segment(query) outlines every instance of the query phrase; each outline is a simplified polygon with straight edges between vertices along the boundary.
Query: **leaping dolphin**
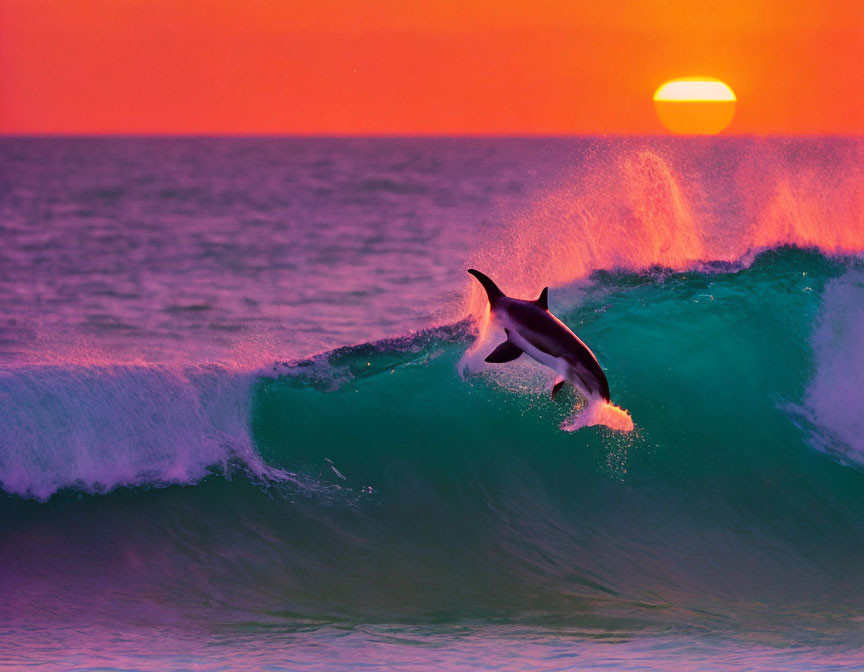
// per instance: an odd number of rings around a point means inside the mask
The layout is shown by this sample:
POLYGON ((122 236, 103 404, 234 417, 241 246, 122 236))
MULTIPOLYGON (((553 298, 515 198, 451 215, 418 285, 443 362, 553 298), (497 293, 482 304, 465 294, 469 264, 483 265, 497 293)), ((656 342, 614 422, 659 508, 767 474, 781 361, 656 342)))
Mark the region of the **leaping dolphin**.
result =
POLYGON ((536 361, 552 369, 557 375, 552 388, 553 398, 565 382, 570 382, 588 400, 588 407, 578 417, 565 423, 562 427, 571 431, 584 426, 603 424, 617 430, 628 431, 633 429, 632 420, 627 412, 611 404, 609 385, 606 376, 593 352, 560 320, 548 310, 548 287, 544 288, 536 300, 524 300, 507 297, 488 276, 474 269, 468 269, 469 273, 477 279, 486 291, 493 321, 505 330, 507 339, 495 348, 484 360, 489 363, 506 363, 516 359, 525 353, 536 361))

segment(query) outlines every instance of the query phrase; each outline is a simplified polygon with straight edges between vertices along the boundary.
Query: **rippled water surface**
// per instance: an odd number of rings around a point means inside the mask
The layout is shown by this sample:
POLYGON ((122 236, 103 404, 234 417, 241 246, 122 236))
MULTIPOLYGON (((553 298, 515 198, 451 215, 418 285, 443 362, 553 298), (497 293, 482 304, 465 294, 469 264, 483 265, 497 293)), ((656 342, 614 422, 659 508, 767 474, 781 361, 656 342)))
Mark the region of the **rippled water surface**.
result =
POLYGON ((0 670, 311 670, 398 669, 855 670, 864 668, 864 491, 862 426, 864 359, 864 196, 860 141, 853 139, 5 139, 0 140, 0 510, 0 670), (595 427, 568 434, 558 428, 578 402, 571 390, 549 399, 550 372, 524 361, 465 370, 466 351, 487 331, 484 296, 464 270, 479 267, 512 296, 531 298, 549 284, 551 308, 593 348, 608 376, 614 400, 631 412, 637 430, 626 435, 595 427))

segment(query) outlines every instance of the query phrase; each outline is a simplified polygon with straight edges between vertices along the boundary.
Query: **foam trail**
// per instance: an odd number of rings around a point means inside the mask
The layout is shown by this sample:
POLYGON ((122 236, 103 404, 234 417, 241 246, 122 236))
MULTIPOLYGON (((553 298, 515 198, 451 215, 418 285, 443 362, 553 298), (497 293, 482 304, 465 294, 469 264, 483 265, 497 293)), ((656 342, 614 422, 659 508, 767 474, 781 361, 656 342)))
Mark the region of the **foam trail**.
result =
POLYGON ((61 488, 74 487, 101 493, 118 487, 151 484, 192 483, 204 477, 214 465, 224 469, 232 458, 240 459, 261 476, 268 471, 251 444, 248 425, 253 374, 234 372, 215 366, 175 370, 162 366, 23 366, 0 372, 0 394, 4 409, 0 419, 0 484, 8 492, 44 500, 61 488))
POLYGON ((628 411, 606 401, 601 400, 590 402, 585 409, 577 409, 576 413, 569 418, 562 424, 561 428, 566 431, 572 432, 585 427, 596 426, 605 426, 613 430, 628 433, 634 430, 634 423, 628 411))

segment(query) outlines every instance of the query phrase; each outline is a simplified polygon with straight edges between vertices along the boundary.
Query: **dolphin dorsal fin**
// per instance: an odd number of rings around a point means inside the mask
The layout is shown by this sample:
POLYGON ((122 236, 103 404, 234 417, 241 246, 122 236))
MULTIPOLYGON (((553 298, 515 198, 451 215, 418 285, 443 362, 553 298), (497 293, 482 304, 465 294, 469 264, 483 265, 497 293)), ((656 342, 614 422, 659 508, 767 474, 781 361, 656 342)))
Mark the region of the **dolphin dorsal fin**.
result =
POLYGON ((535 304, 545 310, 548 310, 548 292, 549 288, 545 287, 541 292, 539 297, 534 301, 535 304))

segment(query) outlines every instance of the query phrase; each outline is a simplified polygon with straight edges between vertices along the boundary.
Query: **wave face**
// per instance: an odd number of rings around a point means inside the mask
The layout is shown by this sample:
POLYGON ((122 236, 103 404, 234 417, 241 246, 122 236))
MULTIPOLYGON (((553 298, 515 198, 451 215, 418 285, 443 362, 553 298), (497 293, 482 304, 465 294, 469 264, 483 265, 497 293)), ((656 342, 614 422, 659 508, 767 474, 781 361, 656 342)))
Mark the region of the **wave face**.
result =
POLYGON ((762 629, 766 622, 798 628, 805 616, 824 619, 853 608, 864 587, 858 568, 864 549, 864 494, 856 423, 864 394, 851 382, 859 364, 857 297, 860 271, 814 252, 785 248, 762 254, 748 269, 723 273, 596 273, 577 308, 562 313, 604 362, 614 394, 631 410, 638 429, 626 436, 591 427, 571 435, 558 429, 574 400, 550 401, 540 369, 505 375, 503 366, 461 381, 455 366, 474 336, 467 323, 331 352, 258 372, 251 382, 214 368, 179 377, 160 369, 24 370, 4 379, 3 394, 18 401, 3 418, 5 435, 17 430, 20 443, 4 445, 2 466, 6 491, 41 498, 58 491, 48 504, 8 496, 2 503, 7 546, 1 572, 15 586, 3 616, 18 619, 47 597, 37 590, 47 575, 66 601, 52 607, 58 618, 107 617, 116 607, 145 619, 155 590, 172 619, 208 612, 216 602, 238 621, 298 619, 429 622, 490 618, 634 632, 678 627, 762 629), (120 584, 128 598, 119 606, 104 596, 120 584), (42 552, 47 538, 66 560, 42 552), (138 487, 84 498, 120 485, 138 487), (836 374, 843 352, 851 364, 836 374), (109 547, 91 545, 99 537, 112 540, 109 547), (160 487, 198 481, 194 488, 160 487))
MULTIPOLYGON (((0 620, 19 649, 83 667, 87 647, 114 652, 115 667, 158 669, 162 654, 182 668, 190 637, 232 651, 228 667, 315 666, 318 647, 366 658, 395 641, 433 646, 505 666, 508 656, 541 656, 553 669, 560 641, 620 641, 638 670, 676 645, 697 670, 700 648, 731 640, 730 668, 755 655, 771 670, 777 648, 814 651, 838 643, 836 669, 845 669, 842 652, 861 645, 860 605, 864 595, 864 446, 862 442, 864 303, 862 187, 858 141, 562 143, 553 150, 559 163, 528 179, 513 165, 542 165, 546 146, 516 141, 393 142, 267 146, 271 168, 289 154, 310 188, 322 189, 320 171, 334 178, 327 193, 304 193, 302 207, 283 199, 243 250, 230 242, 250 222, 209 224, 222 207, 262 211, 281 183, 274 178, 244 200, 234 190, 74 196, 73 242, 26 228, 27 174, 16 193, 7 267, 0 289, 11 307, 0 337, 0 591, 0 620), (553 402, 548 371, 523 359, 504 366, 479 365, 477 355, 495 339, 466 266, 487 271, 509 295, 530 298, 549 283, 551 308, 595 351, 608 376, 614 402, 630 411, 636 429, 627 435, 592 426, 569 434, 559 429, 578 401, 567 389, 553 402), (107 216, 129 216, 152 205, 161 224, 111 238, 107 216), (47 258, 71 265, 40 284, 28 274, 41 238, 47 258), (310 211, 341 222, 336 231, 296 228, 289 218, 310 211), (489 202, 506 193, 506 212, 492 225, 489 202), (360 185, 346 177, 355 163, 371 176, 360 185), (179 225, 176 251, 163 253, 179 225), (267 658, 270 643, 285 657, 267 658)), ((255 144, 200 145, 177 141, 178 164, 198 156, 202 172, 181 179, 207 185, 256 154, 255 144)), ((137 144, 110 149, 126 161, 137 144)), ((147 186, 147 164, 130 173, 147 186)))

